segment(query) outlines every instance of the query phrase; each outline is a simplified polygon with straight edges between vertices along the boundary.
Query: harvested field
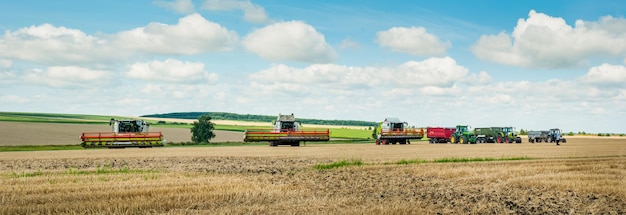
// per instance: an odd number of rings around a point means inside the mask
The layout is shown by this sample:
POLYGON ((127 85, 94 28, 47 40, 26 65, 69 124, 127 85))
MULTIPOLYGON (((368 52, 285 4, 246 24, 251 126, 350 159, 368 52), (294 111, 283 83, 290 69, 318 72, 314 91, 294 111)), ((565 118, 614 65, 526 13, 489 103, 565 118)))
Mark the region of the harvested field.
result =
MULTIPOLYGON (((79 137, 84 132, 106 132, 111 131, 111 127, 107 124, 81 124, 59 123, 43 123, 21 122, 10 122, 0 121, 0 146, 33 145, 79 145, 81 141, 79 137)), ((191 142, 191 137, 190 130, 182 128, 169 128, 152 126, 149 131, 162 132, 167 142, 172 142, 176 143, 183 142, 191 142)), ((243 141, 243 133, 230 131, 215 131, 216 136, 211 142, 239 142, 243 141)))
POLYGON ((226 213, 281 214, 435 214, 500 214, 505 213, 528 214, 554 214, 575 213, 626 214, 626 190, 624 180, 626 173, 626 138, 574 138, 560 146, 549 144, 483 144, 473 145, 425 144, 377 146, 372 144, 339 145, 335 144, 308 145, 304 147, 278 147, 256 146, 224 147, 172 147, 144 149, 8 152, 0 152, 0 214, 57 213, 87 213, 222 214, 226 213), (319 164, 328 164, 344 160, 361 161, 362 165, 323 169, 314 168, 319 164), (455 158, 498 158, 494 161, 476 162, 455 162, 455 158))

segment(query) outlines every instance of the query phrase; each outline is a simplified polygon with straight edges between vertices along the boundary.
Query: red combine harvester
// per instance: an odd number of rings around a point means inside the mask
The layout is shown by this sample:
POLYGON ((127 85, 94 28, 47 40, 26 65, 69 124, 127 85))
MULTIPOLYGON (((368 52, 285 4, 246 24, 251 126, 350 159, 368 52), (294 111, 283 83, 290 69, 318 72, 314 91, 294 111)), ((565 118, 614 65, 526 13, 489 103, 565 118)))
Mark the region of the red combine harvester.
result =
POLYGON ((104 147, 111 148, 140 147, 138 148, 159 147, 164 146, 164 140, 161 132, 148 132, 149 125, 144 120, 116 120, 112 118, 110 121, 110 125, 112 125, 112 132, 84 132, 80 137, 82 141, 81 145, 85 148, 100 148, 104 147))
POLYGON ((428 127, 427 130, 427 138, 429 138, 429 143, 433 144, 436 143, 446 143, 450 142, 450 136, 457 130, 454 128, 434 127, 428 127))
POLYGON ((309 129, 305 130, 301 128, 300 122, 296 120, 294 115, 283 115, 279 114, 278 118, 274 123, 274 128, 270 129, 247 129, 244 138, 244 142, 261 142, 268 141, 271 146, 285 145, 296 146, 300 146, 300 142, 304 142, 309 141, 313 142, 320 141, 329 141, 330 137, 330 133, 329 129, 309 129))
POLYGON ((376 130, 376 145, 399 144, 410 144, 410 139, 422 139, 424 135, 424 130, 420 128, 419 129, 413 128, 409 128, 407 122, 403 122, 396 118, 386 118, 385 121, 380 123, 376 130))

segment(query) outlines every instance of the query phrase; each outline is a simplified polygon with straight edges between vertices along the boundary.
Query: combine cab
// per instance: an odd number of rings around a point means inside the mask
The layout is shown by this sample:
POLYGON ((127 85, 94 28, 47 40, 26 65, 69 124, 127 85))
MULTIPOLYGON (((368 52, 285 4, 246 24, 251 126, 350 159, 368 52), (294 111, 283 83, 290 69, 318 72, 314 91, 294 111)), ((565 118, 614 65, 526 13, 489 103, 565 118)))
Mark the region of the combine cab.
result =
POLYGON ((84 132, 80 137, 82 141, 81 145, 85 148, 99 148, 101 147, 114 148, 137 147, 144 148, 156 146, 164 146, 162 132, 148 132, 149 125, 144 120, 119 120, 111 119, 110 124, 112 127, 112 132, 84 132))
POLYGON ((386 118, 385 121, 381 122, 377 128, 376 133, 376 145, 399 144, 410 144, 410 139, 422 139, 424 135, 424 129, 418 129, 408 128, 408 123, 400 121, 398 118, 386 118))
POLYGON ((329 129, 309 129, 305 130, 301 128, 300 122, 296 120, 294 115, 283 115, 279 114, 278 118, 274 123, 274 129, 247 129, 244 138, 244 142, 261 142, 268 141, 271 146, 285 145, 296 146, 300 146, 300 142, 313 141, 329 141, 330 137, 330 133, 329 129))

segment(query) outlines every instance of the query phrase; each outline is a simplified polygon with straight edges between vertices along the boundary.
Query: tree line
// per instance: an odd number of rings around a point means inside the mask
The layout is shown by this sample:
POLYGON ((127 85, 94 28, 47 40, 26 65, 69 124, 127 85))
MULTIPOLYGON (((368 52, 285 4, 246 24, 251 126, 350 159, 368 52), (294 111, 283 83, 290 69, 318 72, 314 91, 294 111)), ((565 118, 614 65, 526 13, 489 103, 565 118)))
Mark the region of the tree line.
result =
MULTIPOLYGON (((155 114, 145 115, 141 116, 144 117, 170 118, 187 119, 197 119, 201 116, 206 115, 210 116, 214 120, 229 120, 240 121, 263 122, 271 122, 276 120, 277 116, 260 115, 246 114, 241 114, 222 112, 175 112, 173 113, 155 114)), ((332 125, 345 126, 375 126, 378 124, 375 122, 362 121, 354 120, 334 120, 312 119, 306 119, 298 118, 297 120, 304 124, 332 125)))

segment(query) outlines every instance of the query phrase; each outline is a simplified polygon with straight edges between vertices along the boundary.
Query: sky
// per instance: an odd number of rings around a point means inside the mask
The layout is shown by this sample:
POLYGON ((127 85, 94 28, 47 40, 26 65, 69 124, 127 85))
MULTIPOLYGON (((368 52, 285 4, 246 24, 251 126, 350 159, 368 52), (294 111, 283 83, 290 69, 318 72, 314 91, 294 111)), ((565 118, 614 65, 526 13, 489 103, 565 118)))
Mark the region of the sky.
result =
POLYGON ((382 121, 387 117, 397 117, 416 127, 468 125, 475 127, 512 126, 517 129, 534 130, 561 128, 564 132, 611 133, 626 133, 626 6, 626 2, 603 0, 503 1, 497 0, 369 1, 185 0, 84 1, 80 0, 51 1, 0 1, 0 111, 59 113, 130 116, 176 112, 223 112, 270 115, 293 113, 300 118, 382 121))

